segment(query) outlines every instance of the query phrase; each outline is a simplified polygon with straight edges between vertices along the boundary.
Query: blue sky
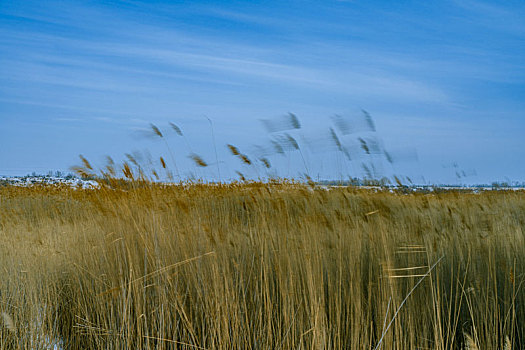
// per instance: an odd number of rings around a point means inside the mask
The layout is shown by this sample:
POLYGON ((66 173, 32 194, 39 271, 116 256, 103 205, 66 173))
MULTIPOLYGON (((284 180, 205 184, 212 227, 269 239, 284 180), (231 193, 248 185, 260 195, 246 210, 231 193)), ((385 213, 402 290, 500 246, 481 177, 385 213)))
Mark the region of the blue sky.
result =
POLYGON ((376 165, 378 176, 407 175, 419 182, 444 183, 478 183, 496 181, 525 181, 525 5, 522 1, 494 2, 472 1, 271 1, 241 2, 219 1, 3 1, 0 10, 0 174, 21 175, 34 171, 65 170, 77 163, 79 153, 102 167, 106 154, 117 160, 134 151, 158 166, 158 157, 171 158, 164 142, 146 135, 149 122, 161 127, 182 176, 216 178, 220 170, 223 178, 235 177, 235 169, 251 176, 275 175, 299 177, 308 170, 312 177, 366 176, 363 165, 376 165), (298 140, 304 157, 291 150, 286 155, 264 153, 273 165, 272 170, 245 166, 227 152, 226 143, 233 143, 254 160, 277 136, 266 132, 260 119, 279 123, 289 111, 298 116, 302 129, 283 130, 298 140), (362 121, 364 108, 372 117, 377 130, 345 135, 333 125, 333 115, 342 115, 350 124, 362 121), (360 147, 359 138, 375 142, 395 156, 396 162, 390 163, 380 154, 367 155, 360 147), (352 151, 350 161, 329 142, 331 126, 345 148, 352 151), (191 151, 199 154, 211 165, 205 169, 196 168, 187 156, 191 151), (169 131, 169 121, 181 127, 186 139, 169 131), (215 137, 213 142, 208 116, 213 122, 215 137))

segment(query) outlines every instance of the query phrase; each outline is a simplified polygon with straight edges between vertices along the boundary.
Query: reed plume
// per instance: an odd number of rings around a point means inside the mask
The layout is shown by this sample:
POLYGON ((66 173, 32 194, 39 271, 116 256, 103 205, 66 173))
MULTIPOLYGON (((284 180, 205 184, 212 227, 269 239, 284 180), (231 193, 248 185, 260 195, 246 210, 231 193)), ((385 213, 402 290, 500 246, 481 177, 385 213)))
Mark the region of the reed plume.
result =
POLYGON ((227 144, 227 147, 234 156, 239 156, 240 154, 240 153, 237 147, 234 146, 230 144, 227 144))
POLYGON ((189 156, 195 163, 196 164, 201 167, 207 167, 208 165, 199 155, 195 154, 192 154, 189 156))

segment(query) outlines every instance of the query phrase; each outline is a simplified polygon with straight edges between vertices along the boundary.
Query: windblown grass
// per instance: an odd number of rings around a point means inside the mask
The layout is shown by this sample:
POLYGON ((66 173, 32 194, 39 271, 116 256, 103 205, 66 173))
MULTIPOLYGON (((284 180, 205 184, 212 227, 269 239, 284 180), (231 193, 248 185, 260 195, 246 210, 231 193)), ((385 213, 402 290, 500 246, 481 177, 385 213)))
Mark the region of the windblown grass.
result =
POLYGON ((290 183, 252 183, 221 185, 163 185, 146 182, 114 181, 112 185, 91 191, 52 186, 0 187, 0 349, 52 348, 57 343, 65 349, 324 349, 521 349, 525 347, 525 194, 521 192, 414 194, 376 193, 350 188, 323 189, 290 183))

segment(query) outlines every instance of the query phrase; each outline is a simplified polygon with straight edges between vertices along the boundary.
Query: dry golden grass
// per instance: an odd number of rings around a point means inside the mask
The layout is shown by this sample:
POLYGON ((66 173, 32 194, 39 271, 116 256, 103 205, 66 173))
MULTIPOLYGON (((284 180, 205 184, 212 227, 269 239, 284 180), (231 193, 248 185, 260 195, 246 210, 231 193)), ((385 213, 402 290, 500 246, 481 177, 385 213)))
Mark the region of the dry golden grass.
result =
POLYGON ((525 345, 525 248, 525 196, 524 192, 446 193, 436 195, 376 193, 349 188, 320 189, 296 184, 156 185, 145 182, 113 181, 113 186, 94 190, 81 190, 62 187, 0 188, 0 349, 49 349, 58 341, 64 349, 475 349, 523 349, 525 345))

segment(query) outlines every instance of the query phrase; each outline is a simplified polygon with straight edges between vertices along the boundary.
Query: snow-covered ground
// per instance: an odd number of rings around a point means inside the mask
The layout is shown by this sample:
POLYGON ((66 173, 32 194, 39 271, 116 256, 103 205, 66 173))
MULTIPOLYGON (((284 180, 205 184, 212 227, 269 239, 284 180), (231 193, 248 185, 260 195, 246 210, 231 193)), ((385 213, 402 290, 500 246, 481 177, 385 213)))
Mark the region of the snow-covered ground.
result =
MULTIPOLYGON (((61 185, 68 185, 74 188, 93 189, 101 187, 95 180, 84 180, 74 176, 67 176, 63 177, 57 176, 45 176, 41 175, 31 176, 0 176, 0 186, 4 185, 21 186, 26 187, 40 184, 61 185)), ((441 185, 437 186, 429 185, 411 185, 403 188, 415 192, 434 192, 437 190, 455 190, 477 192, 489 190, 525 190, 525 187, 517 186, 491 186, 487 185, 475 186, 459 186, 441 185)), ((399 186, 373 186, 361 185, 357 188, 379 191, 389 190, 391 192, 399 188, 399 186)), ((345 187, 347 185, 341 185, 320 183, 315 186, 320 189, 330 190, 330 188, 345 187)), ((191 183, 184 183, 184 186, 191 186, 191 183)), ((175 183, 163 183, 166 185, 172 185, 175 183)), ((215 183, 207 183, 210 185, 218 185, 215 183)))
POLYGON ((79 178, 73 177, 40 176, 18 176, 12 177, 4 176, 0 176, 0 186, 4 184, 9 185, 25 187, 41 184, 60 185, 68 185, 74 188, 84 188, 82 189, 98 188, 99 184, 95 181, 91 180, 83 180, 79 178))

